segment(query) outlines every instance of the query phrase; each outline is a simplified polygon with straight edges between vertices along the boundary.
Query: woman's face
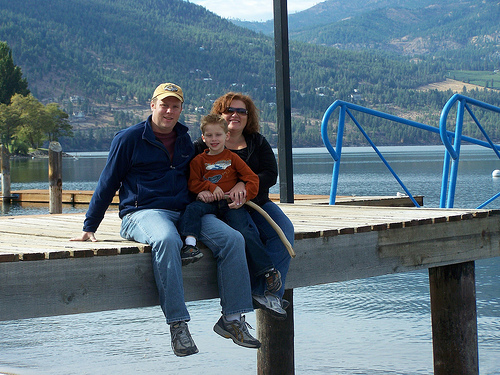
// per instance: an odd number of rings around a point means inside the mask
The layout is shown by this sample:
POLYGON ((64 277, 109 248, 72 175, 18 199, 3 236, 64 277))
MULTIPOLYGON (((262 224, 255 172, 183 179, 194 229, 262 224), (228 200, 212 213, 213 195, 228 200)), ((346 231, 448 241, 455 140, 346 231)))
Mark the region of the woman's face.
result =
POLYGON ((228 124, 229 131, 232 133, 241 133, 246 126, 248 118, 247 109, 245 103, 241 100, 235 99, 231 101, 229 108, 225 112, 221 114, 228 124))

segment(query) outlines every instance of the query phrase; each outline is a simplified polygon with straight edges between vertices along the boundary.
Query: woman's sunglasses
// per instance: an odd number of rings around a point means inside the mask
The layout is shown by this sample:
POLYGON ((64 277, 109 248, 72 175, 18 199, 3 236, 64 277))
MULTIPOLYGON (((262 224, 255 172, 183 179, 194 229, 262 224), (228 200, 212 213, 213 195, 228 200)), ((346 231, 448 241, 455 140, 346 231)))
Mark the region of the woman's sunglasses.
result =
POLYGON ((229 114, 231 114, 235 112, 241 115, 248 115, 248 110, 244 108, 242 108, 228 107, 224 112, 224 113, 229 114))

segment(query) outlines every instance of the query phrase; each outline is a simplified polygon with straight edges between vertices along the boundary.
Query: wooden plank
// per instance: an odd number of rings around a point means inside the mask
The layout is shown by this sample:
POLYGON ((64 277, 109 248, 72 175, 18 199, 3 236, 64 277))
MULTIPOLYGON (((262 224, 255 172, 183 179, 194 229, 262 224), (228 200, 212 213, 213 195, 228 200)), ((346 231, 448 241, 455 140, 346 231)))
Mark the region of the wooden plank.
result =
POLYGON ((425 231, 418 227, 410 227, 392 230, 386 233, 381 231, 379 243, 380 258, 391 257, 400 257, 403 265, 413 265, 418 264, 430 266, 457 263, 498 256, 497 245, 490 242, 497 240, 500 232, 500 223, 497 216, 489 216, 480 220, 482 230, 479 234, 475 226, 480 222, 475 220, 470 221, 454 221, 425 226, 425 231), (397 232, 397 237, 392 236, 397 232))

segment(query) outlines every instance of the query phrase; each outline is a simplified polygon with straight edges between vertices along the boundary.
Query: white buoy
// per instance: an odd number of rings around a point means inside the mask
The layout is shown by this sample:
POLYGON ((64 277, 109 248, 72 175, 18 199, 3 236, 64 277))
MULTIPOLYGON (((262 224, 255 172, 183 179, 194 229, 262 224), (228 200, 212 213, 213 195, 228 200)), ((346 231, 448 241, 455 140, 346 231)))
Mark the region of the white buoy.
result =
POLYGON ((498 169, 494 170, 492 173, 492 177, 497 178, 495 177, 500 177, 500 170, 498 169))

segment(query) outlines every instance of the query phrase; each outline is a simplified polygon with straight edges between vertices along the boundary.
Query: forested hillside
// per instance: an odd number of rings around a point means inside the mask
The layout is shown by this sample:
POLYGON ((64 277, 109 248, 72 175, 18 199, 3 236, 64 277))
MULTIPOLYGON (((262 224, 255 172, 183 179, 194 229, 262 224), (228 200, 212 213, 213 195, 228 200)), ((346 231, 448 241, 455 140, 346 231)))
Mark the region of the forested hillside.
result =
MULTIPOLYGON (((451 0, 441 0, 438 2, 435 0, 352 0, 348 1, 342 0, 326 0, 317 4, 312 7, 302 11, 295 13, 289 15, 289 31, 292 36, 298 32, 327 25, 347 19, 355 18, 359 16, 375 10, 396 7, 408 9, 422 8, 436 3, 443 4, 457 1, 451 0)), ((238 20, 237 15, 231 21, 240 26, 256 31, 271 35, 274 29, 274 20, 262 22, 250 22, 238 20)))
MULTIPOLYGON (((107 149, 113 132, 143 119, 148 112, 147 103, 153 89, 159 83, 169 81, 178 83, 185 90, 186 102, 182 118, 196 137, 199 118, 209 110, 212 100, 228 90, 241 91, 252 95, 261 111, 263 133, 276 145, 275 113, 274 41, 271 37, 239 27, 194 4, 180 0, 168 0, 168 6, 161 0, 18 0, 0 0, 0 38, 11 47, 15 63, 20 66, 34 96, 43 102, 58 102, 71 116, 75 138, 62 140, 65 150, 107 149)), ((290 63, 292 99, 293 146, 321 146, 319 124, 325 110, 336 99, 355 101, 359 104, 436 125, 440 110, 451 95, 451 91, 422 92, 416 89, 427 84, 444 80, 452 70, 463 69, 463 59, 438 56, 415 58, 394 55, 378 50, 349 51, 331 47, 292 41, 290 45, 290 63)), ((396 133, 371 119, 367 119, 366 126, 371 129, 381 144, 416 144, 436 142, 435 138, 407 129, 396 133)), ((499 104, 497 92, 477 91, 470 94, 493 104, 499 104)), ((361 142, 358 134, 348 131, 345 143, 352 145, 361 142)), ((484 66, 491 70, 498 69, 498 60, 484 66)), ((362 32, 368 40, 374 36, 368 32, 362 32)))
POLYGON ((499 58, 495 55, 500 39, 500 28, 498 22, 500 18, 500 7, 497 1, 480 1, 476 0, 459 2, 437 2, 433 5, 415 9, 399 6, 378 9, 323 26, 313 26, 291 34, 295 40, 353 50, 366 50, 370 49, 383 50, 405 55, 420 55, 437 54, 441 56, 446 56, 451 52, 458 50, 462 53, 467 50, 468 55, 458 59, 454 59, 454 63, 460 64, 465 69, 479 69, 493 66, 492 61, 499 58), (478 67, 479 61, 484 61, 486 55, 489 60, 478 67))

